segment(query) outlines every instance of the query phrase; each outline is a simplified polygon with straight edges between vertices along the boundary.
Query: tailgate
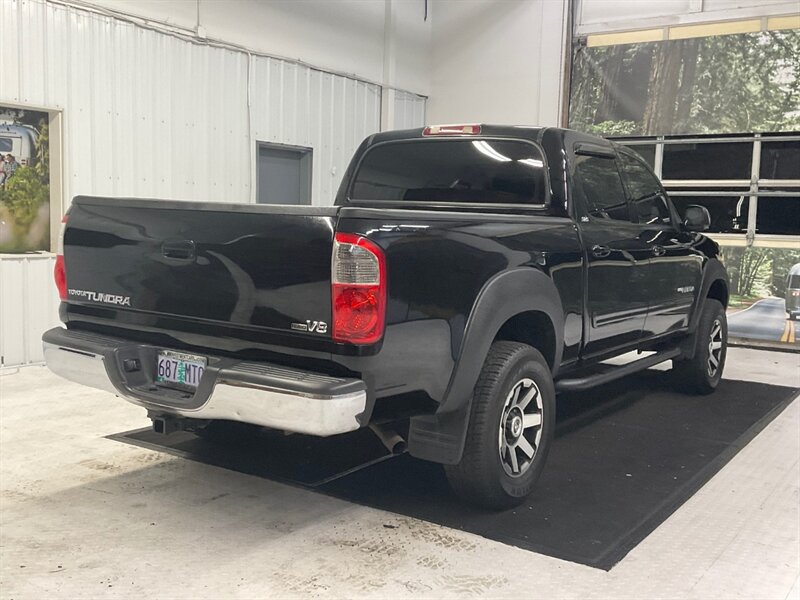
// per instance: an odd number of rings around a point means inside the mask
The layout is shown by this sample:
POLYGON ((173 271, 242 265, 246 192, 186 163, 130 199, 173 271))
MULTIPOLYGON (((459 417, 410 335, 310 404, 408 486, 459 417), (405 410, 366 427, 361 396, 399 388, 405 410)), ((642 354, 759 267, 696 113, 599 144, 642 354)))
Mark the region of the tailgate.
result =
POLYGON ((222 204, 78 197, 73 201, 65 231, 64 248, 68 294, 67 303, 109 307, 116 313, 131 312, 167 315, 193 322, 204 322, 288 332, 309 328, 302 335, 330 338, 329 328, 313 324, 331 322, 330 268, 337 208, 222 204))

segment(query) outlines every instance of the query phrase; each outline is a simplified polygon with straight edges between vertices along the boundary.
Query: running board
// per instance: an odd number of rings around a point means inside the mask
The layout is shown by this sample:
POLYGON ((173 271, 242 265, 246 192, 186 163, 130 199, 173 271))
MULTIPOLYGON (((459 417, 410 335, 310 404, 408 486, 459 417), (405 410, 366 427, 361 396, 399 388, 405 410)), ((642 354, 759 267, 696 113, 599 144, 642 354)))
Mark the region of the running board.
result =
POLYGON ((555 382, 556 391, 563 392, 581 391, 593 387, 605 384, 672 359, 682 354, 680 349, 676 348, 657 353, 618 367, 611 367, 602 372, 583 377, 562 379, 555 382))

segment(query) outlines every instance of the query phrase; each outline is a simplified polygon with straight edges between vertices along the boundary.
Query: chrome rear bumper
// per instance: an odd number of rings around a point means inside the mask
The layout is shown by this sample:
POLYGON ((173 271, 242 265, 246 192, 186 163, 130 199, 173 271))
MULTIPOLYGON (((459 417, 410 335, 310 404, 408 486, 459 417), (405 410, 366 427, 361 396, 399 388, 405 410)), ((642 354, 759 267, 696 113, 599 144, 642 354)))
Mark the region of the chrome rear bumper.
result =
POLYGON ((157 386, 154 382, 155 355, 162 348, 110 337, 57 328, 47 331, 43 336, 45 363, 55 373, 71 381, 113 393, 158 414, 167 414, 203 420, 233 420, 282 430, 319 436, 327 436, 355 430, 368 423, 366 384, 359 379, 335 377, 266 363, 241 362, 231 359, 208 356, 208 365, 195 393, 157 386))

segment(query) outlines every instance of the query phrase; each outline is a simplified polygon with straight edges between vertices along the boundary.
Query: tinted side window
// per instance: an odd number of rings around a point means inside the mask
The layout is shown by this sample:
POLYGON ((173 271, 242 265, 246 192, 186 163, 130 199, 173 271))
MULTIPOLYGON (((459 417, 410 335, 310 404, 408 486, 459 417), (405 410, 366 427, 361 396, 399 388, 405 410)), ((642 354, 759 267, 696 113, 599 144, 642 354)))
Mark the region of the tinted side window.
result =
POLYGON ((635 215, 639 223, 651 223, 672 224, 670 211, 657 178, 648 170, 640 160, 626 153, 620 153, 622 175, 629 194, 635 215))
POLYGON ((590 215, 595 218, 630 221, 630 214, 621 180, 613 158, 583 155, 576 155, 575 160, 575 194, 582 199, 590 215))

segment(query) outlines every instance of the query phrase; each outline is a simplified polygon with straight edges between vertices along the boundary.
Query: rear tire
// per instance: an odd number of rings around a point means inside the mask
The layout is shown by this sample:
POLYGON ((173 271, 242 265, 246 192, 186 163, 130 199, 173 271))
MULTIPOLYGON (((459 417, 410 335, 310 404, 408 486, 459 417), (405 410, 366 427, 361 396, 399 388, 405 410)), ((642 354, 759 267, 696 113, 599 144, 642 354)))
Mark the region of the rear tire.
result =
POLYGON ((500 341, 492 345, 485 361, 475 388, 464 451, 460 462, 455 465, 445 465, 445 471, 450 484, 455 493, 468 502, 495 509, 506 509, 520 504, 533 489, 544 467, 552 440, 555 426, 555 391, 549 367, 539 351, 523 343, 500 341))
POLYGON ((704 395, 712 393, 718 385, 723 373, 727 350, 727 323, 725 310, 722 304, 715 299, 707 298, 695 334, 695 349, 693 358, 673 361, 673 375, 679 388, 688 393, 704 395))

